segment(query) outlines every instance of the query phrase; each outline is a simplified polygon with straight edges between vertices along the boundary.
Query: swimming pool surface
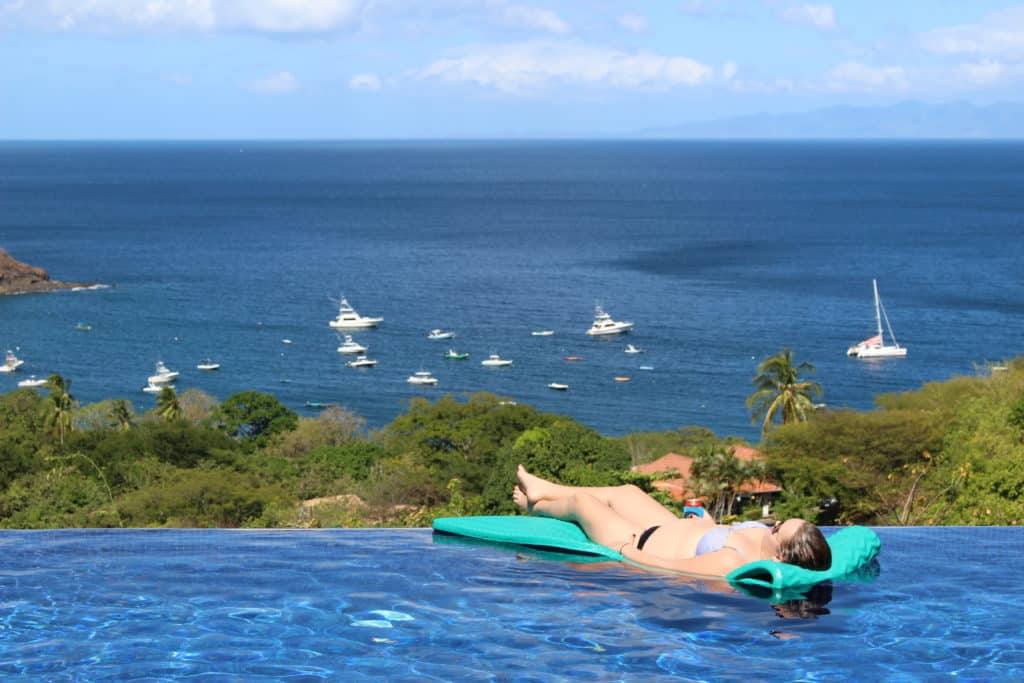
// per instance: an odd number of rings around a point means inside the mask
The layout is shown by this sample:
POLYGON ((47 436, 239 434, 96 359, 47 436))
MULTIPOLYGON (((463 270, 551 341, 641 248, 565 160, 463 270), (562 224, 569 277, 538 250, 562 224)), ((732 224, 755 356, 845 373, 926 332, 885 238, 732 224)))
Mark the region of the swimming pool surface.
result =
POLYGON ((719 585, 635 570, 617 563, 577 563, 510 546, 468 544, 424 530, 329 530, 307 531, 160 530, 0 532, 0 676, 45 681, 116 680, 362 681, 463 680, 748 680, 981 681, 1024 678, 1024 593, 1010 576, 1024 564, 1024 528, 879 528, 883 545, 878 577, 867 583, 835 583, 830 600, 778 607, 719 585))

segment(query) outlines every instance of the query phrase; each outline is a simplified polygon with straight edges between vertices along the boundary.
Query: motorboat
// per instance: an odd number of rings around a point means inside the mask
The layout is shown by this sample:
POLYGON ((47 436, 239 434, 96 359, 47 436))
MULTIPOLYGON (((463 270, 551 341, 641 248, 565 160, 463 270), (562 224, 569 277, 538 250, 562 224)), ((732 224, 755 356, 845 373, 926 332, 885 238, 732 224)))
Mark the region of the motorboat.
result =
POLYGON ((429 332, 427 339, 432 340, 441 340, 450 339, 455 337, 455 331, 444 331, 440 329, 434 329, 429 332))
POLYGON ((482 361, 481 360, 481 365, 491 367, 498 367, 509 366, 513 364, 513 361, 509 359, 503 359, 497 354, 490 354, 488 358, 482 361))
POLYGON ((284 338, 281 340, 283 344, 291 344, 294 342, 290 339, 288 338, 284 338))
POLYGON ((384 320, 382 317, 370 317, 360 315, 349 303, 345 297, 342 297, 339 306, 338 316, 328 324, 335 329, 362 329, 375 327, 384 320))
POLYGON ((13 351, 9 350, 6 353, 5 361, 3 365, 0 365, 0 372, 5 373, 10 373, 16 371, 20 366, 24 364, 23 360, 17 358, 13 351))
POLYGON ((469 358, 469 352, 464 352, 460 353, 450 348, 445 355, 445 359, 464 360, 469 358))
POLYGON ((549 389, 560 391, 566 391, 569 389, 569 385, 562 383, 552 382, 547 385, 549 389))
POLYGON ((628 344, 623 353, 630 354, 639 354, 645 351, 641 348, 637 347, 632 344, 628 344))
POLYGON ((595 308, 595 319, 591 326, 586 332, 587 335, 594 336, 600 336, 624 333, 629 331, 633 327, 634 323, 625 321, 616 321, 598 305, 595 308))
POLYGON ((364 355, 359 355, 353 360, 347 362, 346 365, 353 368, 370 367, 374 367, 377 363, 377 359, 371 359, 364 355))
POLYGON ((47 384, 48 380, 44 379, 39 379, 34 375, 32 375, 28 378, 20 381, 16 384, 19 388, 30 387, 38 387, 43 386, 47 384))
POLYGON ((344 354, 365 354, 367 347, 356 342, 351 335, 345 334, 343 343, 337 348, 337 352, 344 354))
POLYGON ((564 355, 563 360, 569 362, 579 362, 584 360, 585 359, 581 356, 565 356, 564 355))
POLYGON ((639 370, 644 371, 653 371, 655 367, 648 365, 641 365, 640 367, 639 365, 639 370))
POLYGON ((630 378, 627 376, 617 376, 613 378, 615 382, 629 382, 630 378))
POLYGON ((203 371, 216 371, 220 369, 220 364, 215 362, 211 358, 206 358, 196 365, 197 369, 203 371))
POLYGON ((413 375, 408 377, 407 382, 411 384, 424 385, 435 385, 438 383, 438 379, 432 376, 431 372, 427 371, 418 371, 413 375))
POLYGON ((848 348, 847 355, 863 359, 870 358, 903 357, 907 356, 907 349, 900 346, 896 340, 878 293, 877 281, 873 280, 874 301, 876 318, 877 331, 876 335, 848 348), (882 322, 884 317, 889 337, 892 341, 892 345, 886 345, 884 340, 882 322))
POLYGON ((552 336, 555 332, 552 330, 535 330, 531 332, 531 336, 541 337, 552 336))
POLYGON ((163 384, 151 382, 141 389, 142 391, 148 393, 159 393, 165 388, 170 388, 173 392, 173 386, 168 384, 164 383, 163 384))
POLYGON ((82 331, 90 331, 94 328, 91 324, 83 322, 77 322, 75 329, 82 331))
POLYGON ((156 385, 169 383, 174 381, 180 374, 180 372, 169 370, 162 361, 156 361, 155 374, 148 377, 148 381, 151 385, 156 384, 156 385))

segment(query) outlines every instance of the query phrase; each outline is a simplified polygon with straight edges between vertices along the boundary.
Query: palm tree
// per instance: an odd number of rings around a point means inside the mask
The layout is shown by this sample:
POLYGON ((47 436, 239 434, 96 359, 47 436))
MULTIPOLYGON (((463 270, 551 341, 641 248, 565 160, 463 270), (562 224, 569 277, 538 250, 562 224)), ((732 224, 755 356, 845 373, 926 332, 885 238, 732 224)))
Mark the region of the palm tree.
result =
POLYGON ((763 478, 763 465, 759 462, 741 460, 735 456, 734 447, 722 443, 708 442, 695 449, 691 469, 691 485, 697 494, 708 499, 707 509, 714 519, 718 519, 732 514, 733 506, 736 501, 736 495, 744 483, 763 478))
POLYGON ((123 399, 118 399, 113 402, 112 411, 112 416, 117 423, 118 428, 122 431, 129 431, 133 425, 133 421, 134 415, 129 403, 123 399))
POLYGON ((58 374, 53 374, 47 379, 47 384, 51 389, 45 406, 44 425, 47 429, 56 430, 59 436, 60 445, 63 446, 65 434, 74 430, 74 423, 71 415, 76 403, 74 398, 70 393, 71 381, 65 379, 58 374))
POLYGON ((171 422, 181 419, 183 412, 174 389, 169 386, 164 386, 157 396, 157 403, 156 410, 157 414, 165 420, 171 422))
POLYGON ((800 381, 799 375, 802 370, 809 373, 815 370, 814 366, 806 361, 794 366, 792 351, 786 347, 781 352, 762 361, 758 367, 758 375, 751 381, 758 389, 747 398, 747 406, 753 410, 752 422, 762 421, 762 436, 768 433, 777 418, 784 424, 804 421, 815 411, 812 396, 822 396, 822 387, 815 381, 800 381))

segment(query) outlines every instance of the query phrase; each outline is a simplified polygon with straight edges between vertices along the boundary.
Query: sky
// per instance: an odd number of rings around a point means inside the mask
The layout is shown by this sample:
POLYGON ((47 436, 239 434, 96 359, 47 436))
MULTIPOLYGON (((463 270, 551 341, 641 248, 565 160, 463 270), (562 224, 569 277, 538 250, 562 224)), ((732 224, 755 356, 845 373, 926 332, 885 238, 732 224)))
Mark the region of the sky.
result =
POLYGON ((623 136, 684 123, 750 115, 806 111, 834 105, 881 106, 912 100, 930 103, 960 101, 980 105, 1024 99, 1016 95, 1024 83, 1024 2, 985 0, 849 0, 811 3, 785 0, 0 0, 0 139, 413 139, 623 136))

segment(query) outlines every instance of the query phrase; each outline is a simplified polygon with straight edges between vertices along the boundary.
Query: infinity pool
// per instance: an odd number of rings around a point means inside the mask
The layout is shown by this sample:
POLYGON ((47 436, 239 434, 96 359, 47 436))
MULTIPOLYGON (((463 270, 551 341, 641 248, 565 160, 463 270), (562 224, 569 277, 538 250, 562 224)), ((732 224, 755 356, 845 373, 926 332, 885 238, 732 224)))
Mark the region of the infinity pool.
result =
POLYGON ((838 583, 809 602, 773 605, 717 584, 643 572, 616 563, 579 563, 518 548, 460 543, 424 530, 344 530, 298 531, 168 530, 0 532, 0 675, 47 681, 116 680, 342 680, 346 681, 493 680, 701 680, 992 680, 1024 677, 1024 592, 1007 576, 1024 564, 1024 528, 883 528, 879 577, 867 583, 838 583))

